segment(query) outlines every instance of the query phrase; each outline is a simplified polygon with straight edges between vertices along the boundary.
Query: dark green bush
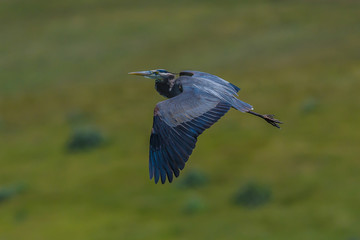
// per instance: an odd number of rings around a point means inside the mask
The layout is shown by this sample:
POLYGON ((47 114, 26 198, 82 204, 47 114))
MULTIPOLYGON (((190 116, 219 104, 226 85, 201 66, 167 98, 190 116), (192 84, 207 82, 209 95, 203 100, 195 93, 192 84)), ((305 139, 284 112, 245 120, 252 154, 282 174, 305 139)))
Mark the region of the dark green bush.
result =
POLYGON ((183 209, 184 213, 189 214, 194 214, 203 211, 205 208, 205 203, 199 198, 195 196, 194 196, 190 198, 185 202, 183 209))
POLYGON ((202 172, 197 170, 192 170, 183 176, 182 177, 178 184, 179 187, 186 188, 195 188, 203 186, 207 184, 208 180, 207 176, 202 172))
POLYGON ((307 114, 313 113, 314 112, 318 109, 319 105, 318 100, 314 98, 310 97, 310 98, 305 99, 302 104, 301 109, 302 113, 307 114))
POLYGON ((4 187, 0 187, 0 203, 1 203, 12 198, 17 195, 24 191, 24 190, 26 186, 23 184, 15 184, 4 187))
POLYGON ((94 128, 90 127, 81 127, 73 130, 73 132, 70 137, 66 146, 67 150, 71 152, 78 151, 87 150, 99 147, 100 145, 104 143, 104 137, 102 133, 98 130, 94 128))
POLYGON ((267 203, 271 200, 271 189, 267 186, 252 182, 250 182, 245 184, 235 193, 234 198, 233 200, 235 204, 243 206, 249 208, 253 208, 258 207, 267 203))
POLYGON ((346 240, 360 240, 360 238, 355 236, 351 236, 353 237, 350 237, 346 240))

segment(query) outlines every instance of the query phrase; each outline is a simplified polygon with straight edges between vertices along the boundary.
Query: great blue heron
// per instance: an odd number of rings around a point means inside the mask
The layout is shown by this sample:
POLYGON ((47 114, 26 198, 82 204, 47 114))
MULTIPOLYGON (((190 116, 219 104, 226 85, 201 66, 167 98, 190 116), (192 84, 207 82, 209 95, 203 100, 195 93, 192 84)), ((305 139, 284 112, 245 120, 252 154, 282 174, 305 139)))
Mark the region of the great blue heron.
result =
POLYGON ((154 178, 156 184, 161 177, 161 182, 165 183, 167 177, 169 182, 172 182, 173 176, 178 177, 186 162, 194 149, 198 137, 204 130, 208 128, 216 122, 232 107, 242 112, 249 113, 262 118, 275 127, 280 128, 278 124, 282 123, 271 115, 264 115, 253 112, 253 107, 249 104, 242 101, 236 98, 239 88, 221 78, 211 74, 197 71, 181 71, 176 79, 176 74, 163 69, 135 72, 130 72, 131 75, 138 75, 155 80, 155 88, 160 94, 168 99, 157 104, 154 111, 153 125, 150 140, 149 167, 150 179, 154 178))

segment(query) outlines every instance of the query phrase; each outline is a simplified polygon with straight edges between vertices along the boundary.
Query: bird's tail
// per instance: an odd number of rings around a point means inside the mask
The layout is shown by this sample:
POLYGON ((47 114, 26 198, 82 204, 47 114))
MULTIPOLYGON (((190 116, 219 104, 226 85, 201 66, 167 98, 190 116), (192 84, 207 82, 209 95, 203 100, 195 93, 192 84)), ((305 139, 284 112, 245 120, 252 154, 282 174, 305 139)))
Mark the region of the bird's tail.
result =
POLYGON ((248 112, 254 109, 253 108, 251 105, 236 98, 233 98, 232 107, 233 107, 238 110, 242 112, 248 112))

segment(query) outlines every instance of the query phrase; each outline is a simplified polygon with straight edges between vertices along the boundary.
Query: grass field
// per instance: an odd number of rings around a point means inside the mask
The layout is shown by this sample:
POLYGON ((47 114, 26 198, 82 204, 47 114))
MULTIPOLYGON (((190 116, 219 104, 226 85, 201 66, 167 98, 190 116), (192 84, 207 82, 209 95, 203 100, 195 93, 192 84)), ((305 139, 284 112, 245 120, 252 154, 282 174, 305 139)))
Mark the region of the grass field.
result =
POLYGON ((360 239, 360 173, 360 99, 358 91, 360 87, 360 3, 356 1, 264 1, 116 1, 112 0, 46 1, 0 1, 0 240, 77 239, 272 239, 276 240, 331 239, 353 240, 360 239), (259 113, 273 113, 285 123, 280 131, 253 117, 233 110, 200 137, 195 150, 180 177, 171 184, 156 185, 148 179, 148 147, 154 105, 164 99, 155 92, 152 80, 128 76, 126 72, 162 68, 174 71, 191 69, 214 73, 241 87, 240 99, 251 103, 259 113), (268 203, 253 209, 233 204, 232 199, 239 188, 250 181, 270 187, 272 196, 268 203), (105 141, 100 147, 85 151, 69 152, 66 147, 72 132, 80 127, 92 127, 103 134, 105 141), (180 186, 192 170, 206 176, 206 183, 196 188, 180 186))

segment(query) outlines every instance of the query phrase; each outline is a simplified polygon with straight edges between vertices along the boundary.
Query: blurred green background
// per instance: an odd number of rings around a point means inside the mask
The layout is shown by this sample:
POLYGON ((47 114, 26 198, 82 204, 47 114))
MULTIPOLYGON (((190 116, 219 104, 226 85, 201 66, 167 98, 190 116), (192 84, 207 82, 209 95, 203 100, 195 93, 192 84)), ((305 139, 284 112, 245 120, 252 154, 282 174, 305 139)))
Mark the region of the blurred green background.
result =
POLYGON ((270 0, 240 1, 150 1, 80 0, 47 1, 2 0, 0 7, 0 240, 41 239, 282 239, 338 239, 351 240, 360 239, 360 125, 360 13, 360 2, 347 0, 281 1, 270 0), (177 72, 190 69, 213 73, 241 87, 240 99, 251 103, 259 113, 273 113, 286 124, 279 130, 252 116, 231 110, 228 114, 200 137, 196 148, 180 177, 171 184, 155 184, 148 179, 148 147, 154 105, 164 99, 155 92, 153 80, 128 76, 126 72, 162 68, 177 72), (247 204, 245 199, 256 200, 247 204))

